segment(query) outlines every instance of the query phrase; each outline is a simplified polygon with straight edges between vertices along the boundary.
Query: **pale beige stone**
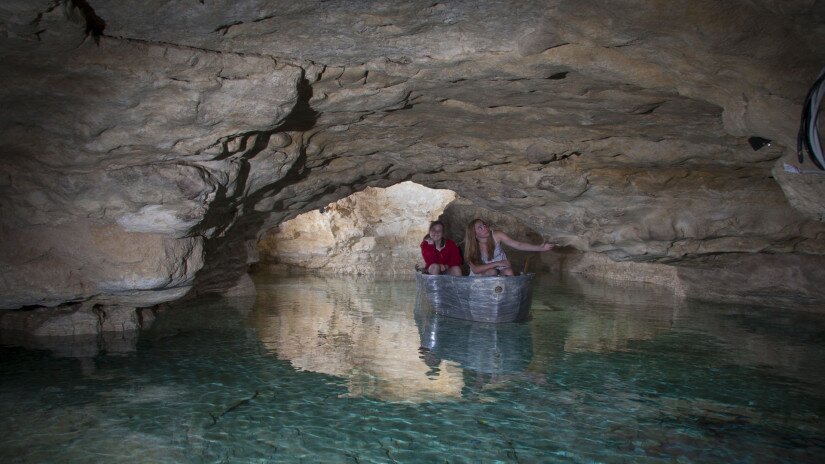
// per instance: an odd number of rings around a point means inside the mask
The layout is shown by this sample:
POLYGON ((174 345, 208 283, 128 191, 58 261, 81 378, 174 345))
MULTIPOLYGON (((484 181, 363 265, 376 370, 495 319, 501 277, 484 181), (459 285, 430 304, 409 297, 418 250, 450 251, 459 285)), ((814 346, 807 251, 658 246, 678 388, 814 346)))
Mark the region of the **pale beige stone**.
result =
POLYGON ((293 267, 332 273, 353 274, 410 274, 417 264, 423 265, 419 245, 428 231, 429 223, 437 218, 448 204, 455 199, 455 193, 444 190, 433 190, 407 181, 385 189, 370 188, 329 205, 320 210, 311 211, 283 223, 259 243, 259 251, 263 260, 293 267))
MULTIPOLYGON (((825 61, 825 14, 817 2, 699 0, 682 9, 661 2, 580 0, 452 3, 376 0, 340 8, 333 2, 242 1, 186 2, 97 0, 89 3, 106 28, 96 31, 73 2, 10 0, 0 6, 0 107, 0 273, 0 306, 10 308, 93 300, 109 305, 142 306, 232 288, 258 258, 256 243, 270 230, 303 212, 312 211, 370 187, 384 187, 411 180, 431 188, 452 190, 476 207, 508 215, 547 240, 586 253, 597 253, 613 261, 670 267, 665 276, 695 265, 729 266, 714 256, 753 254, 758 262, 779 254, 778 267, 817 259, 825 253, 825 228, 822 221, 825 176, 787 173, 779 163, 793 159, 801 101, 825 61), (749 135, 772 139, 773 145, 754 152, 746 143, 749 135)), ((373 232, 349 236, 352 259, 332 266, 350 272, 372 272, 371 254, 390 262, 394 254, 381 255, 387 237, 373 232)), ((621 275, 646 279, 646 269, 621 275)), ((811 267, 812 280, 822 280, 822 272, 811 267)), ((306 261, 321 266, 320 255, 306 261)), ((789 278, 792 267, 777 274, 789 278)))

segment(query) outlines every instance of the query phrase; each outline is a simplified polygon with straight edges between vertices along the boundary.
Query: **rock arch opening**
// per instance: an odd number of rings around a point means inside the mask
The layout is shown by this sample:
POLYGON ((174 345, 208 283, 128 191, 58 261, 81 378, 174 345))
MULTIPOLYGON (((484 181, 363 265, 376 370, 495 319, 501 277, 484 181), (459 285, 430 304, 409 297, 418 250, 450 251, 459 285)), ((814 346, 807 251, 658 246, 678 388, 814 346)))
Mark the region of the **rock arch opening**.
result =
MULTIPOLYGON (((407 181, 386 188, 370 187, 321 208, 304 213, 279 225, 265 233, 257 245, 259 262, 255 269, 284 273, 320 273, 366 275, 408 275, 421 261, 419 245, 427 230, 430 222, 437 219, 444 222, 446 235, 462 245, 466 225, 474 218, 480 217, 518 239, 539 243, 542 239, 541 235, 512 216, 480 207, 450 190, 429 188, 416 183, 407 181)), ((529 263, 531 270, 546 269, 553 258, 538 257, 529 263)), ((528 255, 514 250, 507 250, 522 270, 528 255)))
POLYGON ((285 272, 312 272, 371 275, 378 274, 401 274, 412 270, 419 255, 418 244, 427 231, 429 222, 438 218, 447 206, 457 198, 456 193, 449 190, 431 189, 412 182, 404 182, 385 188, 369 187, 323 207, 302 214, 277 226, 266 233, 258 243, 259 267, 285 272))

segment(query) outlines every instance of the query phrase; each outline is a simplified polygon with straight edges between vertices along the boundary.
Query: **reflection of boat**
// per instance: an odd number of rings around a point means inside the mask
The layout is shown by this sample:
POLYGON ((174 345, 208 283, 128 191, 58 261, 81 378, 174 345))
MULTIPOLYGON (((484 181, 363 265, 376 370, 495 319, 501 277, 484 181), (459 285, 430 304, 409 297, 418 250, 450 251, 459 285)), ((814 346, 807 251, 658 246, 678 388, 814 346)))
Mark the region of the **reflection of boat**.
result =
POLYGON ((416 273, 418 291, 424 293, 427 301, 437 314, 467 320, 485 322, 511 322, 525 320, 530 308, 532 297, 532 281, 535 274, 524 274, 519 276, 499 277, 473 277, 442 275, 432 275, 416 273))
POLYGON ((442 360, 456 362, 460 367, 481 373, 504 374, 522 372, 526 369, 532 358, 532 343, 529 326, 525 324, 495 324, 469 321, 441 316, 430 311, 423 311, 417 307, 415 314, 421 341, 421 347, 425 352, 425 363, 435 367, 442 360))

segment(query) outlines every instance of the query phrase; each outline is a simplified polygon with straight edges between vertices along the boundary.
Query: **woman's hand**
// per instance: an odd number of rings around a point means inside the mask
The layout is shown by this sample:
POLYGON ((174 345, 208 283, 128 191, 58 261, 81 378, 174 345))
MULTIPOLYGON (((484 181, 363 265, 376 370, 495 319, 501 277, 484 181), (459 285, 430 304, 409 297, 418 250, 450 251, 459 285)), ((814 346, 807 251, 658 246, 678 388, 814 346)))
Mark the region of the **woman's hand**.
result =
POLYGON ((442 273, 446 271, 448 268, 448 266, 444 264, 439 264, 440 270, 442 273))
POLYGON ((511 268, 511 264, 508 258, 503 260, 497 261, 495 267, 497 269, 504 269, 511 268))
POLYGON ((541 248, 537 251, 548 251, 552 250, 555 246, 555 245, 545 242, 539 247, 541 248))

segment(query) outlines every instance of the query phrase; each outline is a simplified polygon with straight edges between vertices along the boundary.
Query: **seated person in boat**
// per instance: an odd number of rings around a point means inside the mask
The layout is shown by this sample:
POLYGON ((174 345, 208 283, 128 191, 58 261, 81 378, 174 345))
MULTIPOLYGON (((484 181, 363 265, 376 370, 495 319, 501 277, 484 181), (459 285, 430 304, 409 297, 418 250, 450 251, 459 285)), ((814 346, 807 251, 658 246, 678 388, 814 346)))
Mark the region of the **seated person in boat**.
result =
POLYGON ((502 243, 518 250, 525 251, 550 251, 554 246, 546 242, 540 245, 534 245, 518 241, 511 238, 503 232, 491 230, 485 222, 480 219, 474 219, 467 227, 465 238, 465 253, 470 270, 470 276, 493 276, 497 275, 510 276, 514 275, 511 264, 502 248, 502 243))
POLYGON ((456 276, 462 276, 462 260, 459 248, 454 241, 447 239, 444 235, 444 224, 440 221, 435 221, 430 224, 429 231, 420 245, 423 258, 425 262, 425 267, 424 272, 435 275, 442 274, 448 274, 456 276))

